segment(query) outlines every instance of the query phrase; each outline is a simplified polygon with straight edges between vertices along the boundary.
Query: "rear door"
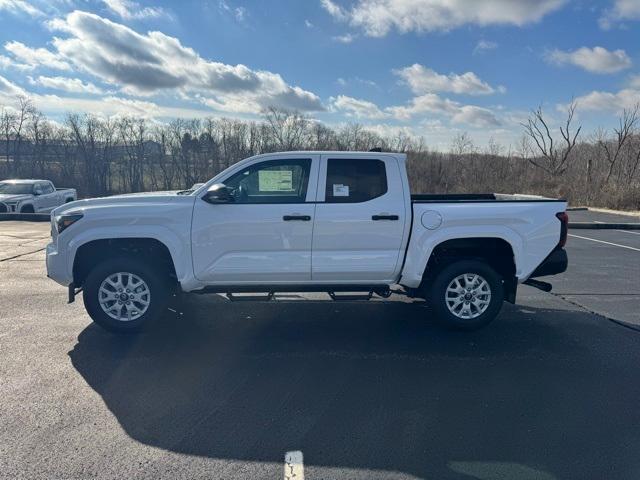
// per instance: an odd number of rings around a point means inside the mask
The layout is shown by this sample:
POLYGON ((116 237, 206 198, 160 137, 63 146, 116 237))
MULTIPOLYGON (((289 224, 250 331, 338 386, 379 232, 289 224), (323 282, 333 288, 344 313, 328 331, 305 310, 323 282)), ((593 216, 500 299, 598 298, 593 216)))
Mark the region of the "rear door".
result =
POLYGON ((307 282, 311 280, 311 246, 319 163, 319 155, 302 154, 294 157, 288 156, 262 158, 229 173, 228 177, 220 180, 232 191, 233 203, 211 205, 199 198, 195 202, 192 225, 192 252, 195 277, 209 284, 257 284, 307 282))
POLYGON ((406 212, 404 192, 398 160, 391 156, 344 156, 336 155, 322 155, 313 236, 312 263, 312 280, 324 282, 379 283, 392 281, 397 277, 401 264, 406 212))

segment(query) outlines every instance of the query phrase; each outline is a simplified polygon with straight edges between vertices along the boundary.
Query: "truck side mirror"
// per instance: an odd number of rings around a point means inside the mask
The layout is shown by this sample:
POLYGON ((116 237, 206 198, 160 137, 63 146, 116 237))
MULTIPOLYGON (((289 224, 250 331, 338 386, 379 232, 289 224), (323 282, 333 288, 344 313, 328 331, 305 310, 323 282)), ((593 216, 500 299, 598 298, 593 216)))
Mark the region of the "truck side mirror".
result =
POLYGON ((223 184, 215 184, 208 188, 206 194, 201 198, 208 203, 215 204, 232 203, 234 200, 231 194, 229 189, 223 184))
POLYGON ((34 195, 37 196, 38 196, 43 194, 43 190, 42 187, 35 187, 34 190, 34 195))

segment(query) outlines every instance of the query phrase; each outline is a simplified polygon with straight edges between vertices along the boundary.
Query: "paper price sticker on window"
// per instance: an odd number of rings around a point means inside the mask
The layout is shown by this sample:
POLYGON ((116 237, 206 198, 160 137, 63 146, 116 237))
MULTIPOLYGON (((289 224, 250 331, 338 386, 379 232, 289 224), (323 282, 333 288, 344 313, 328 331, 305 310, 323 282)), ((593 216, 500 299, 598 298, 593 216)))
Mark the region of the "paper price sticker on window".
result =
POLYGON ((336 197, 348 197, 349 195, 349 187, 348 185, 338 184, 333 184, 333 196, 336 197))
POLYGON ((290 192, 293 190, 292 179, 292 170, 261 170, 258 172, 259 176, 259 191, 264 192, 281 192, 286 191, 290 192))

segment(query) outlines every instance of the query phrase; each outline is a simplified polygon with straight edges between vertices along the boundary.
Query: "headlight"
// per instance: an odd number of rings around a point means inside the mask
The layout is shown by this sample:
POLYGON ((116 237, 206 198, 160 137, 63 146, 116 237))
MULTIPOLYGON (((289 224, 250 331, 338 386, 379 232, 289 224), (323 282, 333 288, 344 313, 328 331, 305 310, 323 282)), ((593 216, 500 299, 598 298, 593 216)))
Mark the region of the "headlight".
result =
POLYGON ((65 214, 59 215, 55 217, 55 222, 56 228, 58 233, 60 233, 79 220, 84 216, 78 213, 73 214, 65 214))

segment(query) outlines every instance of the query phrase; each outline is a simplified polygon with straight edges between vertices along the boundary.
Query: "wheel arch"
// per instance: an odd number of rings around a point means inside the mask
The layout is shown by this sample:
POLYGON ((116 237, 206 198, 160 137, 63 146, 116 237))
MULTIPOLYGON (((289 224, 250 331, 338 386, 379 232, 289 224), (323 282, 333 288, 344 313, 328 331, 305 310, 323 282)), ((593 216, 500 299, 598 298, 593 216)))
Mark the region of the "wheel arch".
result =
POLYGON ((166 271, 172 280, 177 281, 176 265, 170 249, 164 242, 152 237, 129 237, 125 238, 116 238, 94 239, 80 245, 75 252, 72 269, 73 281, 76 286, 81 286, 92 268, 102 260, 121 255, 129 255, 144 259, 156 267, 166 271))
POLYGON ((434 246, 426 263, 422 276, 420 288, 428 288, 429 282, 441 269, 453 262, 464 259, 478 260, 486 263, 503 277, 505 289, 505 299, 513 303, 515 299, 518 281, 516 275, 517 268, 516 261, 516 253, 511 243, 500 237, 466 237, 449 239, 443 241, 434 246))
POLYGON ((25 203, 20 202, 18 212, 21 213, 35 213, 35 207, 34 203, 30 201, 23 202, 25 203), (31 210, 27 212, 26 210, 31 210))

